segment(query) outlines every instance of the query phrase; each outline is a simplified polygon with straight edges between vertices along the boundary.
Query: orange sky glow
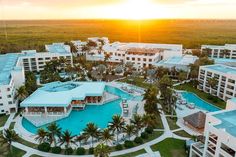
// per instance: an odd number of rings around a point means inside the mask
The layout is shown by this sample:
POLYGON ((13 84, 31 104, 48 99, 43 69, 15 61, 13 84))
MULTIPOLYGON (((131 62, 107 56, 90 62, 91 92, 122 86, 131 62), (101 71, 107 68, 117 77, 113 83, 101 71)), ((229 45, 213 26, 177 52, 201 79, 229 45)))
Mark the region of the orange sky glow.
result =
POLYGON ((132 19, 136 20, 143 19, 155 19, 170 18, 193 19, 236 19, 236 0, 0 0, 0 19, 132 19))

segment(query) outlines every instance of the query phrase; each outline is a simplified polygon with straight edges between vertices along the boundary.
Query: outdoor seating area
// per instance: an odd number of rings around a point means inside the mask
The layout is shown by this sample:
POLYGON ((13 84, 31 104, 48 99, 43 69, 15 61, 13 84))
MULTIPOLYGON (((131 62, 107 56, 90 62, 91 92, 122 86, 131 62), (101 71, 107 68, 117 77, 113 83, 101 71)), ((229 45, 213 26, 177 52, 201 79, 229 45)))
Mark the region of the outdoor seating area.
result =
POLYGON ((190 109, 195 109, 195 104, 193 103, 188 103, 186 99, 184 99, 180 93, 176 93, 177 99, 176 105, 179 110, 183 110, 183 108, 181 106, 183 105, 190 109))
POLYGON ((123 115, 126 116, 129 114, 129 107, 128 103, 126 99, 122 99, 121 105, 122 107, 123 115))

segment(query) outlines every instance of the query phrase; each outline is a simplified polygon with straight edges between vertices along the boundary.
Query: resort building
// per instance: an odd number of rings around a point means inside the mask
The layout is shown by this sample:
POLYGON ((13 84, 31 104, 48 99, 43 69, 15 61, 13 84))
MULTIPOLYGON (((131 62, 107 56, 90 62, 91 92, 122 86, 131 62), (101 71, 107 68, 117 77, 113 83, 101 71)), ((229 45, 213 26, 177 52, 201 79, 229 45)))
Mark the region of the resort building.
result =
POLYGON ((26 118, 36 126, 39 126, 65 117, 69 115, 72 109, 78 110, 82 110, 88 105, 101 105, 106 102, 111 101, 119 98, 105 91, 105 82, 53 82, 44 85, 44 86, 38 89, 21 103, 20 106, 24 108, 24 117, 26 118), (39 122, 38 118, 43 118, 44 120, 40 121, 39 122), (45 123, 45 116, 49 119, 45 123))
POLYGON ((221 99, 225 100, 225 101, 231 98, 236 97, 236 68, 224 65, 218 64, 213 65, 201 66, 199 70, 199 75, 198 79, 199 83, 198 88, 199 89, 218 97, 221 99), (212 87, 210 86, 209 81, 210 78, 215 78, 216 82, 216 85, 212 87))
POLYGON ((225 44, 224 46, 214 45, 202 45, 201 48, 201 52, 206 54, 209 56, 207 57, 214 58, 221 58, 236 59, 236 44, 225 44))
POLYGON ((4 55, 0 55, 0 114, 8 114, 12 112, 16 112, 17 110, 18 101, 16 98, 16 89, 25 83, 25 76, 23 68, 20 65, 20 61, 18 60, 19 54, 6 54, 4 55))
POLYGON ((25 71, 39 72, 43 70, 46 63, 52 60, 57 59, 64 58, 67 62, 69 64, 73 65, 73 61, 72 56, 69 45, 65 45, 62 43, 54 43, 51 45, 45 45, 45 47, 48 52, 38 52, 37 54, 36 50, 24 50, 21 52, 20 59, 24 68, 25 71))
POLYGON ((106 54, 109 54, 109 58, 107 58, 108 63, 109 62, 116 63, 121 63, 125 64, 129 62, 133 63, 133 65, 136 69, 140 69, 142 68, 151 66, 157 62, 163 59, 167 59, 174 56, 182 56, 182 45, 166 44, 159 44, 137 43, 125 43, 115 42, 111 44, 107 44, 103 46, 103 50, 102 52, 95 50, 97 51, 91 51, 91 53, 86 54, 86 58, 87 60, 96 61, 104 61, 105 59, 106 54))
POLYGON ((198 58, 197 56, 187 55, 183 55, 185 56, 176 56, 163 60, 160 61, 154 64, 154 66, 160 67, 164 67, 169 69, 176 68, 176 70, 181 71, 181 70, 184 71, 189 72, 190 68, 189 65, 194 63, 194 62, 199 59, 198 58))
POLYGON ((190 157, 236 157, 236 98, 227 101, 227 106, 226 110, 223 110, 215 112, 208 113, 206 117, 205 129, 204 133, 205 139, 200 142, 195 143, 191 145, 190 153, 190 157))
POLYGON ((82 51, 83 46, 84 46, 88 43, 86 42, 82 42, 81 40, 77 40, 75 41, 70 41, 73 43, 77 50, 77 55, 82 56, 80 55, 84 55, 87 53, 84 51, 82 51))

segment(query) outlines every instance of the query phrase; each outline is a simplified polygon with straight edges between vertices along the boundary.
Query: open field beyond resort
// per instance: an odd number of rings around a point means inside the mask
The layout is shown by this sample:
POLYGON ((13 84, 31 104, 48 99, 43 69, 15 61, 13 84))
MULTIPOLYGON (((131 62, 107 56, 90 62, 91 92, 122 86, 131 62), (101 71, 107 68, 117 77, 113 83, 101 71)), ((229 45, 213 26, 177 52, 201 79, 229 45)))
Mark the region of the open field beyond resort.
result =
POLYGON ((42 50, 44 45, 53 42, 62 42, 74 40, 85 40, 89 37, 100 36, 107 36, 112 42, 116 41, 125 42, 136 42, 159 43, 183 44, 187 48, 199 48, 201 44, 215 44, 236 43, 236 21, 228 20, 225 21, 221 20, 172 20, 134 21, 130 20, 125 21, 115 20, 64 20, 59 21, 5 21, 7 22, 0 21, 0 46, 3 52, 13 52, 28 49, 35 49, 42 50))

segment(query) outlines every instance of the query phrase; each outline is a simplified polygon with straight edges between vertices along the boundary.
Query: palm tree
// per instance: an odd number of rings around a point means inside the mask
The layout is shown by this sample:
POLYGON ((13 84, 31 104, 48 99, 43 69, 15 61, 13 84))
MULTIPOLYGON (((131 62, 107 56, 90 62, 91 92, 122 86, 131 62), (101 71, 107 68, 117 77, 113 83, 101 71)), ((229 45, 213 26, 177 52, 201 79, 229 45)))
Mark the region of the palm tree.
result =
POLYGON ((117 137, 116 139, 118 144, 118 138, 120 132, 122 132, 120 131, 124 129, 125 123, 124 119, 119 115, 114 115, 112 118, 112 122, 110 122, 109 127, 113 132, 113 133, 116 132, 117 137))
POLYGON ((83 140, 86 140, 86 137, 84 135, 80 135, 76 137, 76 141, 78 141, 81 148, 81 144, 83 140))
POLYGON ((12 151, 12 142, 17 140, 18 136, 14 130, 6 129, 4 129, 3 134, 3 140, 4 144, 5 142, 9 144, 10 150, 11 153, 12 151))
POLYGON ((100 134, 98 127, 93 123, 88 123, 85 129, 83 131, 85 132, 83 134, 84 136, 89 138, 90 136, 92 139, 92 146, 93 148, 93 144, 94 138, 98 138, 100 134))
POLYGON ((56 140, 56 136, 59 138, 61 135, 61 128, 55 123, 51 123, 51 124, 47 126, 49 140, 50 138, 51 142, 50 140, 50 144, 53 143, 54 143, 55 147, 57 142, 56 140))
POLYGON ((71 132, 70 132, 67 130, 63 132, 63 135, 62 133, 60 140, 59 138, 60 145, 66 144, 65 147, 67 150, 72 144, 76 145, 76 143, 74 139, 75 136, 72 136, 71 132))
POLYGON ((97 157, 109 157, 110 151, 110 150, 109 146, 105 145, 102 143, 98 145, 97 145, 94 150, 94 156, 97 157))
POLYGON ((146 113, 150 114, 154 114, 158 112, 159 112, 159 111, 157 107, 158 100, 157 97, 157 93, 159 92, 157 88, 155 87, 151 87, 147 89, 143 95, 143 100, 145 100, 144 108, 146 113))
POLYGON ((157 122, 156 118, 154 114, 144 114, 143 117, 142 116, 144 126, 149 127, 156 127, 154 126, 158 123, 157 122))
POLYGON ((47 140, 47 136, 48 132, 44 129, 43 128, 39 128, 37 131, 37 135, 35 139, 37 141, 39 141, 39 143, 42 143, 46 141, 47 140))
POLYGON ((124 131, 127 135, 130 141, 130 137, 135 133, 135 126, 130 124, 127 124, 125 127, 124 131))
POLYGON ((25 99, 28 95, 28 93, 25 86, 22 86, 18 88, 16 94, 17 92, 16 97, 17 98, 21 101, 25 99))
POLYGON ((136 136, 137 134, 138 136, 141 129, 142 129, 144 125, 143 126, 143 121, 142 116, 141 116, 137 114, 135 114, 133 118, 132 120, 131 118, 131 125, 132 123, 135 127, 136 136))
POLYGON ((111 57, 111 54, 106 52, 104 58, 104 62, 108 61, 111 57))
POLYGON ((209 80, 208 78, 208 83, 210 87, 210 92, 212 95, 212 88, 216 86, 217 86, 218 82, 215 78, 210 78, 209 80))
POLYGON ((113 134, 111 134, 109 129, 104 129, 101 133, 101 140, 105 142, 106 144, 107 146, 109 141, 110 142, 114 140, 113 134))

